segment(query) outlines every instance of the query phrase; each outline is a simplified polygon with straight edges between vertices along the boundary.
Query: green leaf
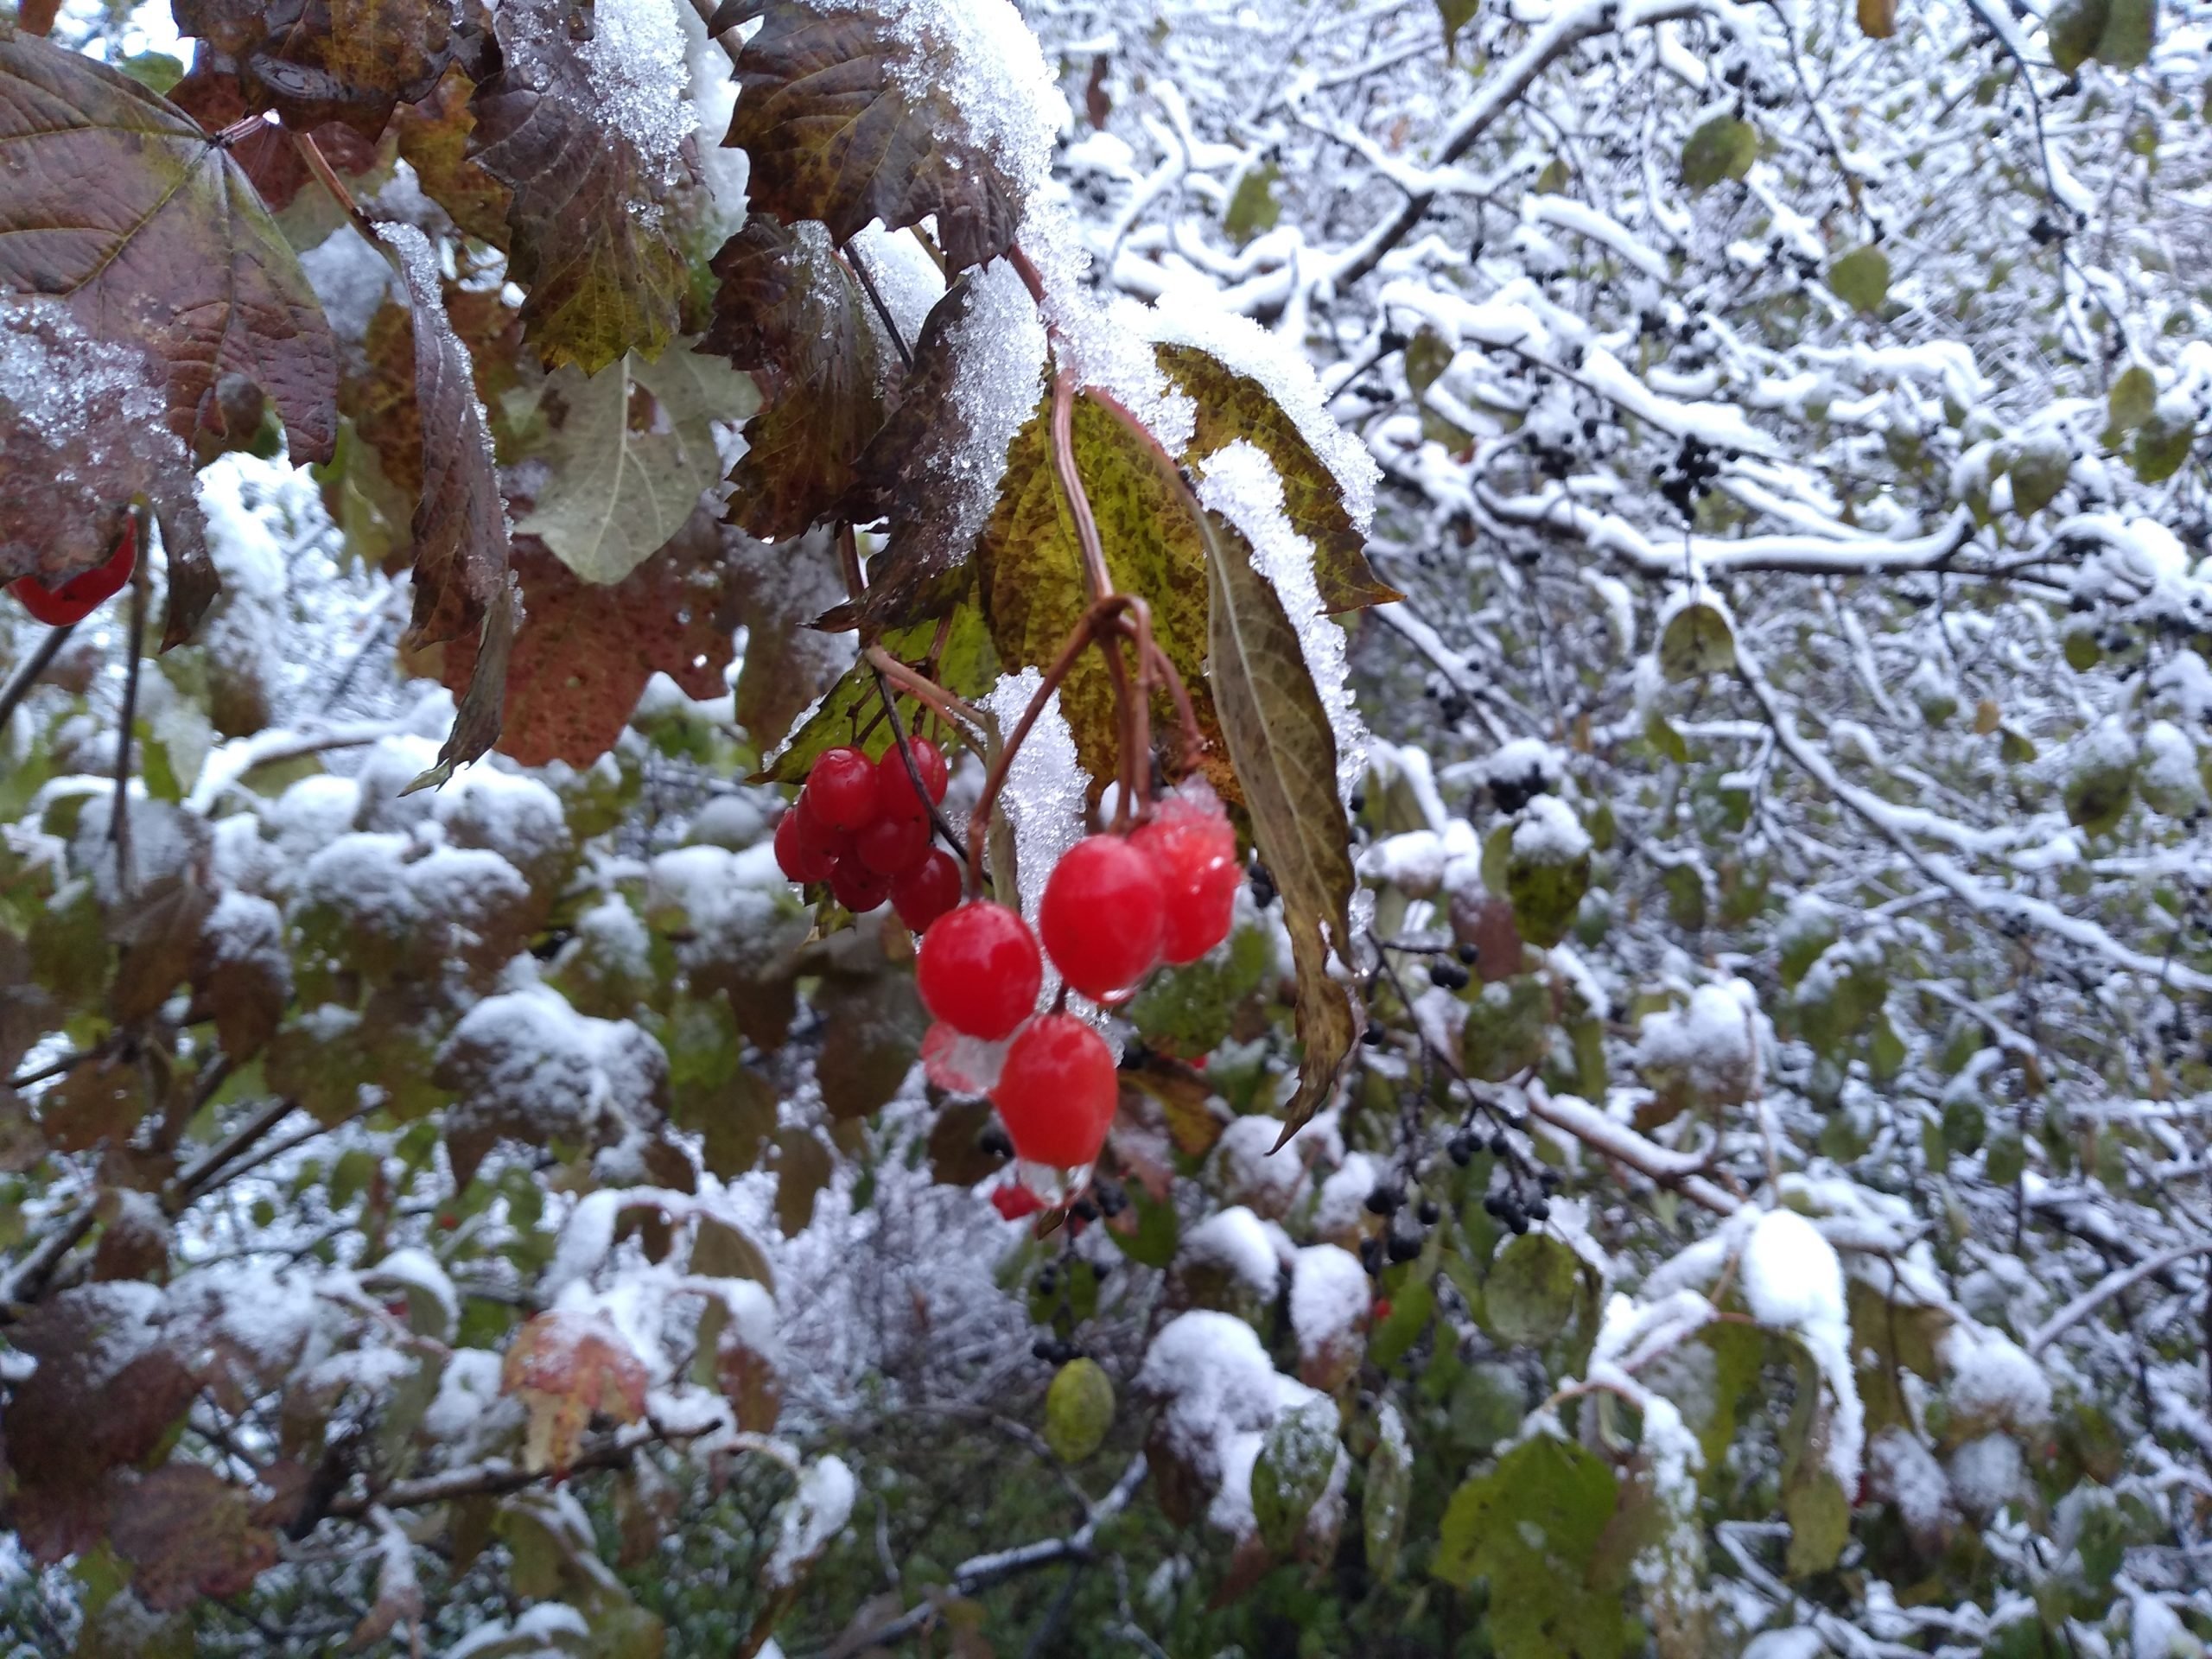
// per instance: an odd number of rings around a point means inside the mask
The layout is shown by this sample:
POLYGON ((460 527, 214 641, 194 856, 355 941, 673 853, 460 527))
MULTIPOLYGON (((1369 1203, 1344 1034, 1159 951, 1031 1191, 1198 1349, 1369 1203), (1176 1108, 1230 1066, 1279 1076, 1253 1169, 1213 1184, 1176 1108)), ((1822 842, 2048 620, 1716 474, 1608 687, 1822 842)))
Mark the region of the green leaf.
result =
POLYGON ((1720 115, 1709 119, 1694 131, 1685 143, 1681 159, 1681 181, 1694 191, 1700 192, 1726 179, 1740 179, 1747 173, 1758 151, 1758 134, 1751 125, 1731 116, 1720 115))
POLYGON ((1668 621, 1658 647, 1659 664, 1668 681, 1688 681, 1710 672, 1728 672, 1735 667, 1736 657, 1732 630, 1726 615, 1714 605, 1700 600, 1680 607, 1668 621))
POLYGON ((2157 401, 2157 384, 2150 370, 2141 364, 2133 365, 2114 380, 2108 395, 2109 426, 2113 432, 2125 433, 2141 426, 2152 417, 2157 401))
POLYGON ((2008 1186, 2018 1181, 2025 1165, 2024 1142, 2017 1134, 2006 1133, 1991 1141, 1986 1148, 1984 1178, 1995 1185, 2008 1186))
POLYGON ((1267 1430, 1250 1475, 1250 1496, 1261 1541, 1274 1554, 1285 1557, 1294 1551, 1309 1514, 1326 1488, 1339 1452, 1336 1407, 1325 1397, 1281 1415, 1267 1430))
POLYGON ((2157 409, 2137 431, 2130 463, 2139 481, 2155 485, 2173 475, 2189 458, 2196 435, 2196 421, 2194 410, 2185 407, 2176 409, 2157 409))
POLYGON ((1469 1077, 1481 1082, 1506 1082, 1539 1063, 1548 1046, 1548 1028, 1553 1011, 1550 992, 1542 981, 1534 975, 1522 975, 1489 983, 1470 999, 1461 1035, 1462 1061, 1469 1077))
POLYGON ((1103 1444, 1111 1427, 1116 1408, 1116 1394, 1109 1376, 1094 1359, 1079 1357, 1063 1364, 1052 1381, 1046 1397, 1044 1436, 1052 1452, 1065 1463, 1075 1464, 1088 1459, 1103 1444))
POLYGON ((709 423, 749 418, 760 405, 752 381, 715 358, 683 348, 681 341, 655 362, 634 353, 588 378, 574 365, 559 369, 547 380, 542 406, 562 411, 543 456, 550 472, 531 511, 515 525, 518 532, 536 535, 578 576, 596 585, 617 583, 674 537, 720 475, 721 463, 709 423))
POLYGON ((1808 1465, 1783 1491, 1783 1511, 1791 1532, 1784 1565, 1792 1578, 1824 1572, 1834 1567, 1849 1535, 1850 1503, 1836 1478, 1826 1467, 1808 1465))
POLYGON ((1881 247, 1870 244, 1858 248, 1835 259, 1829 267, 1827 282, 1831 290, 1855 309, 1868 315, 1878 313, 1887 299, 1891 274, 1889 258, 1881 247))
POLYGON ((835 973, 824 976, 812 999, 814 1008, 838 1039, 826 1045, 817 1063, 817 1079, 825 1107, 833 1118, 864 1117, 891 1100, 912 1067, 929 1022, 910 974, 885 968, 868 975, 835 973))
POLYGON ((1467 1366, 1454 1382, 1448 1407, 1449 1421, 1454 1440, 1469 1450, 1483 1454, 1518 1431, 1526 1412, 1525 1390, 1518 1372, 1511 1366, 1491 1360, 1467 1366))
POLYGON ((1389 1314, 1375 1325, 1370 1336, 1368 1362, 1380 1370, 1388 1370, 1398 1363, 1427 1327, 1434 1306, 1434 1286, 1426 1276, 1410 1279, 1392 1300, 1389 1314))
POLYGON ((1243 787, 1256 844, 1281 897, 1284 923, 1290 935, 1297 982, 1295 1024, 1301 1049, 1298 1090, 1284 1110, 1283 1141, 1324 1105, 1360 1027, 1352 991, 1328 971, 1332 950, 1346 963, 1353 957, 1348 912, 1356 880, 1350 852, 1349 829, 1337 791, 1335 739, 1293 626, 1271 582, 1254 569, 1243 537, 1213 514, 1205 515, 1211 613, 1207 667, 1228 751, 1243 787))
POLYGON ((2070 74, 2096 53, 2107 29, 2111 8, 2109 0, 2058 0, 2046 16, 2046 28, 2053 61, 2063 73, 2070 74))
MULTIPOLYGON (((798 785, 804 780, 816 759, 828 748, 855 743, 874 759, 888 750, 893 741, 887 722, 871 719, 880 704, 875 680, 864 664, 848 672, 824 695, 805 724, 790 736, 751 782, 798 785)), ((939 683, 957 696, 974 698, 988 690, 1001 673, 997 653, 977 607, 964 602, 950 614, 944 649, 938 658, 939 683)), ((925 622, 885 634, 880 642, 893 655, 909 661, 920 660, 929 651, 937 633, 937 625, 925 622)), ((902 704, 911 716, 915 704, 902 704)))
POLYGON ((1595 1454, 1572 1442, 1544 1435, 1512 1448, 1490 1473, 1468 1479, 1455 1491, 1443 1517, 1430 1572, 1439 1580, 1465 1589, 1482 1579, 1491 1586, 1488 1632, 1499 1659, 1617 1659, 1626 1649, 1631 1630, 1623 1599, 1628 1560, 1601 1554, 1599 1544, 1618 1509, 1618 1490, 1613 1474, 1595 1454))
POLYGON ((1240 250, 1258 235, 1274 228, 1281 218, 1281 207, 1273 192, 1281 177, 1281 169, 1273 161, 1267 161, 1245 169, 1232 193, 1223 219, 1224 231, 1240 250))
POLYGON ((1447 45, 1447 53, 1456 54, 1456 36, 1475 16, 1479 9, 1478 0, 1434 0, 1447 45))
POLYGON ((1544 1234, 1533 1232, 1510 1238, 1492 1265, 1484 1287, 1484 1322, 1501 1340, 1510 1344, 1540 1345, 1550 1340, 1564 1326, 1572 1312, 1578 1278, 1577 1258, 1564 1243, 1544 1234))
POLYGON ((2047 426, 2027 436, 2010 471, 2013 510, 2024 519, 2050 504, 2066 485, 2074 459, 2072 448, 2063 430, 2047 426))
POLYGON ((2108 0, 2105 25, 2100 35, 2094 54, 2100 61, 2113 68, 2123 70, 2139 67, 2147 60, 2156 34, 2158 0, 2108 0))

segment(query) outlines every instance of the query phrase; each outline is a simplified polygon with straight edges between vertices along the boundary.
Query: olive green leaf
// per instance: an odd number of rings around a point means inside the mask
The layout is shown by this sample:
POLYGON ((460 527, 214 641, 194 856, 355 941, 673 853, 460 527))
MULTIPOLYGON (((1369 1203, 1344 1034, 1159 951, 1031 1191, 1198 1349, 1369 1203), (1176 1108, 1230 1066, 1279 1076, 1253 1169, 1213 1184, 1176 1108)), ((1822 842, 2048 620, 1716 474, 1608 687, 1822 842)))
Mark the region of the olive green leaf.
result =
POLYGON ((1268 1428, 1251 1471, 1249 1492, 1260 1538, 1269 1550, 1280 1556, 1292 1553, 1311 1511, 1326 1488, 1339 1453, 1336 1408, 1325 1397, 1284 1414, 1268 1428))
POLYGON ((1512 1344, 1538 1345, 1548 1341, 1563 1327, 1572 1311, 1578 1274, 1576 1257, 1568 1247, 1547 1235, 1534 1232, 1510 1238, 1493 1263, 1484 1289, 1484 1321, 1501 1340, 1512 1344))
POLYGON ((2157 402, 2157 385, 2152 372, 2142 364, 2132 365, 2114 380, 2108 395, 2108 417, 2111 432, 2123 434, 2139 428, 2151 418, 2157 402))
POLYGON ((1061 1366, 1048 1388, 1046 1400, 1044 1435, 1048 1446, 1061 1461, 1074 1465, 1090 1457, 1103 1444, 1111 1427, 1116 1408, 1116 1395, 1110 1378, 1096 1360, 1079 1357, 1061 1366))
POLYGON ((2053 61, 2063 73, 2070 73, 2096 53, 2107 27, 2112 0, 2058 0, 2047 15, 2046 28, 2053 61))
POLYGON ((1726 179, 1740 179, 1747 173, 1758 151, 1758 134, 1751 125, 1731 116, 1720 115, 1709 119, 1694 130, 1686 143, 1681 157, 1681 181, 1693 190, 1700 192, 1726 179))
POLYGON ((1281 169, 1272 160, 1248 168, 1239 179, 1224 213, 1223 228, 1234 244, 1241 249, 1257 236, 1274 227, 1281 217, 1281 206, 1274 193, 1281 176, 1281 169))
POLYGON ((2024 519, 2050 504, 2067 482, 2074 459, 2072 448, 2063 431, 2046 426, 2025 438, 2010 471, 2013 510, 2024 519))
POLYGON ((1888 257, 1879 246, 1867 244, 1837 257, 1829 266, 1827 282, 1832 291, 1856 310, 1870 315, 1878 312, 1887 299, 1891 272, 1888 257))
POLYGON ((2140 482, 2154 485, 2173 475, 2187 460, 2196 440, 2196 421, 2194 410, 2183 404, 2177 407, 2155 407, 2150 417, 2138 429, 2131 456, 2131 465, 2140 482))
POLYGON ((1658 647, 1660 666, 1667 679, 1676 682, 1695 678, 1708 672, 1726 672, 1734 667, 1736 658, 1732 630, 1726 615, 1713 604, 1700 601, 1682 606, 1668 621, 1658 647))

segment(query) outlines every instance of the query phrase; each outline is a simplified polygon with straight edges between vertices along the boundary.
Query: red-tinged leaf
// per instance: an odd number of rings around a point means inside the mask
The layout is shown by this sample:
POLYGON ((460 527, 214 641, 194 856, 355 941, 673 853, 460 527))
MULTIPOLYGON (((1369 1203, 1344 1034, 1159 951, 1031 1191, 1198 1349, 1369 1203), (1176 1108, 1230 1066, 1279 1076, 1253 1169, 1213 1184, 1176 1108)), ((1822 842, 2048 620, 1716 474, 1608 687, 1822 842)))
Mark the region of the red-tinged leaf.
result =
POLYGON ((242 1593, 277 1558, 275 1535, 251 1523, 247 1495, 202 1465, 173 1462, 123 1484, 115 1496, 110 1535, 116 1550, 134 1564, 133 1586, 140 1599, 156 1612, 181 1609, 201 1597, 226 1598, 242 1593))
MULTIPOLYGON (((660 154, 643 143, 632 121, 609 123, 610 103, 636 108, 654 103, 657 89, 619 86, 620 69, 598 59, 589 8, 573 0, 502 0, 494 18, 503 67, 474 97, 478 163, 513 193, 508 213, 512 278, 529 294, 522 315, 531 343, 548 368, 573 362, 591 374, 632 349, 656 356, 676 333, 688 273, 677 236, 681 194, 692 176, 692 162, 677 148, 660 154)), ((681 79, 667 99, 680 102, 681 79)))
POLYGON ((761 539, 774 541, 799 534, 830 512, 854 481, 854 464, 884 421, 875 334, 864 313, 865 300, 818 225, 786 229, 757 215, 718 252, 710 267, 720 282, 712 321, 698 350, 722 354, 736 367, 753 372, 762 404, 744 429, 749 449, 731 472, 730 520, 761 539))
POLYGON ((13 1521, 33 1557, 46 1563, 95 1546, 106 1523, 107 1501, 102 1481, 108 1471, 145 1459, 160 1444, 192 1400, 195 1381, 158 1325, 162 1293, 143 1283, 114 1282, 64 1289, 37 1306, 10 1334, 13 1345, 38 1363, 28 1378, 16 1385, 6 1405, 7 1455, 15 1484, 13 1521))
POLYGON ((101 342, 85 331, 62 301, 0 298, 0 584, 29 575, 52 588, 105 563, 130 527, 131 502, 139 496, 174 505, 179 518, 197 526, 191 456, 163 421, 165 376, 156 361, 134 346, 101 342))
POLYGON ((335 345, 298 262, 237 162, 181 112, 118 71, 82 55, 22 35, 0 40, 0 139, 10 162, 0 177, 0 223, 15 228, 0 243, 0 287, 63 297, 83 325, 103 339, 149 351, 165 365, 169 429, 188 442, 217 378, 232 372, 254 379, 278 405, 295 461, 328 459, 335 435, 335 345))
POLYGON ((395 106, 426 97, 451 63, 476 63, 486 44, 480 13, 446 0, 277 0, 267 5, 247 0, 172 0, 178 27, 184 34, 199 37, 233 66, 250 110, 276 110, 287 124, 302 130, 340 122, 372 141, 380 136, 395 106))
MULTIPOLYGON (((622 733, 651 675, 664 671, 691 696, 709 697, 725 690, 724 672, 732 657, 734 626, 721 550, 721 528, 703 512, 664 549, 612 588, 585 583, 532 537, 518 538, 514 554, 526 614, 507 668, 500 751, 529 766, 560 759, 583 767, 607 751, 622 733)), ((468 682, 474 671, 473 653, 457 641, 445 652, 445 682, 455 688, 468 682)))
POLYGON ((213 906, 213 897, 188 868, 143 886, 111 929, 111 941, 123 947, 118 970, 109 991, 110 1011, 119 1023, 136 1021, 154 1014, 189 974, 199 947, 201 929, 213 906))
POLYGON ((60 0, 23 0, 18 10, 16 26, 23 33, 41 36, 49 34, 59 11, 60 0))
POLYGON ((439 205, 463 233, 504 250, 509 239, 508 217, 513 194, 469 154, 477 123, 470 102, 475 85, 461 69, 452 68, 424 98, 395 110, 392 124, 400 156, 411 165, 423 192, 439 205))
MULTIPOLYGON (((748 191, 754 207, 789 224, 819 219, 841 245, 874 219, 896 231, 935 215, 938 241, 956 272, 1002 254, 1014 239, 1032 180, 1045 170, 1054 134, 1041 106, 1018 107, 1033 86, 992 87, 985 97, 964 98, 958 9, 901 8, 896 22, 868 8, 817 10, 798 0, 724 0, 709 29, 716 33, 758 16, 762 21, 737 61, 740 93, 726 144, 745 149, 752 163, 748 191)), ((1036 78, 1050 86, 1040 60, 1036 78)))
MULTIPOLYGON (((290 129, 273 122, 263 124, 234 140, 227 149, 268 207, 281 213, 314 179, 290 129)), ((224 60, 203 46, 195 56, 194 68, 168 94, 169 101, 184 110, 210 133, 219 132, 252 114, 237 75, 226 69, 224 60)), ((345 124, 328 123, 312 129, 309 136, 335 169, 343 175, 358 176, 372 170, 378 159, 377 146, 345 124)))
POLYGON ((535 1315, 523 1328, 504 1357, 502 1390, 520 1398, 529 1415, 524 1457, 525 1469, 564 1474, 573 1461, 585 1432, 594 1414, 621 1423, 635 1422, 643 1415, 648 1376, 642 1363, 612 1323, 596 1316, 556 1311, 535 1315))
POLYGON ((46 1142, 64 1152, 89 1152, 105 1142, 118 1146, 126 1143, 149 1109, 145 1071, 136 1060, 105 1058, 77 1065, 41 1097, 39 1127, 46 1142))
POLYGON ((293 988, 283 917, 273 902, 234 890, 225 894, 204 925, 193 964, 192 977, 197 1003, 213 1017, 219 1042, 233 1067, 244 1065, 261 1051, 278 1027, 293 988))

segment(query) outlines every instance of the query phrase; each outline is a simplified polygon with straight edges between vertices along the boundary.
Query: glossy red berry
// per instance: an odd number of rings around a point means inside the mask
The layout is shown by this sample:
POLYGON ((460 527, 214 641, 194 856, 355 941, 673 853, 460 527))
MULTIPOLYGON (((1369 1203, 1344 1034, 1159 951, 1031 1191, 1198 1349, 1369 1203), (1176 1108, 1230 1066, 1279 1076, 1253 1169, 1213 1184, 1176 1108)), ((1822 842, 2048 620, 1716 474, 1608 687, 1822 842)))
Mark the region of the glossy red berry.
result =
POLYGON ((1165 894, 1153 862, 1122 837, 1096 835, 1080 841, 1061 859, 1049 877, 1039 908, 1039 933, 1054 963, 1071 987, 1096 1000, 1113 995, 1132 988, 1159 960, 1165 926, 1165 894))
POLYGON ((876 778, 874 764, 858 747, 844 747, 828 750, 817 760, 808 776, 807 792, 817 820, 831 829, 856 833, 875 817, 876 778))
POLYGON ((1170 963, 1186 963, 1201 957, 1227 937, 1233 920, 1236 896, 1244 875, 1237 859, 1234 830, 1219 810, 1173 799, 1163 804, 1157 816, 1134 832, 1129 841, 1150 861, 1159 875, 1166 900, 1161 954, 1170 963))
POLYGON ((1019 1157, 1033 1161, 1065 1166, 1090 1163, 1096 1157, 1116 1112, 1119 1084, 1113 1054, 1097 1033, 1079 1019, 1065 1014, 1047 1014, 1033 1020, 1012 1043, 992 1097, 1019 1157))
POLYGON ((891 879, 868 868, 855 856, 849 855, 837 859, 829 878, 831 893, 838 904, 856 916, 881 906, 888 896, 891 879))
POLYGON ((818 815, 810 790, 803 788, 794 805, 792 815, 798 819, 798 833, 806 843, 834 861, 846 856, 852 851, 854 837, 851 832, 836 829, 823 822, 818 815))
POLYGON ((1045 1208, 1044 1200, 1027 1186, 1017 1181, 1008 1181, 993 1189, 989 1201, 1005 1221, 1011 1222, 1021 1219, 1045 1208))
POLYGON ((804 885, 828 880, 836 860, 835 854, 810 837, 799 810, 795 806, 779 820, 774 836, 774 852, 779 867, 788 880, 804 885))
MULTIPOLYGON (((925 810, 896 743, 877 760, 877 812, 887 816, 922 814, 925 810)), ((910 741, 915 765, 927 789, 929 802, 940 804, 946 796, 950 772, 942 753, 928 739, 917 737, 910 741)))
POLYGON ((136 523, 128 518, 114 550, 102 564, 67 580, 57 588, 50 588, 33 576, 21 577, 10 585, 10 591, 35 620, 50 626, 69 626, 83 620, 120 589, 130 578, 136 563, 136 523))
POLYGON ((958 905, 963 889, 959 863, 942 849, 932 849, 916 865, 897 876, 892 884, 891 900, 902 922, 918 936, 958 905))
POLYGON ((880 815, 860 830, 854 838, 855 853, 864 865, 887 878, 897 876, 920 863, 930 849, 930 826, 927 818, 880 815))
POLYGON ((1035 938, 1018 913, 992 902, 963 904, 938 921, 925 935, 918 957, 918 986, 925 1004, 938 1019, 969 1035, 995 1041, 1006 1037, 1033 1011, 1042 981, 1042 963, 1035 938))

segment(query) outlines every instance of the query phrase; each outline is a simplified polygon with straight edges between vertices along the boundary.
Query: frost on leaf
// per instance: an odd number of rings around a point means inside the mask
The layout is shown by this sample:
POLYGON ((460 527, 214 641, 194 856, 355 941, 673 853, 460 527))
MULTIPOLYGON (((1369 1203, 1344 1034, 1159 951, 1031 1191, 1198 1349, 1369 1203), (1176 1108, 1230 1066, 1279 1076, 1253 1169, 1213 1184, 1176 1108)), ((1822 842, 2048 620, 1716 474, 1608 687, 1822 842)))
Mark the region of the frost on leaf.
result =
MULTIPOLYGON (((639 62, 600 41, 591 8, 569 0, 509 0, 493 17, 504 67, 474 98, 478 163, 509 188, 510 277, 528 290, 523 315, 529 338, 548 368, 572 363, 593 374, 633 348, 656 356, 675 334, 686 276, 673 218, 691 166, 666 124, 671 110, 685 109, 680 43, 672 68, 643 29, 648 49, 639 62)), ((628 31, 632 8, 648 10, 659 0, 625 0, 602 12, 628 31)))
POLYGON ((788 223, 820 219, 841 245, 874 219, 895 231, 935 217, 938 238, 955 272, 994 258, 1012 245, 1030 194, 1041 186, 1065 106, 1033 37, 1007 0, 963 0, 959 5, 898 0, 865 9, 799 3, 799 0, 725 0, 709 26, 715 34, 758 16, 762 22, 737 62, 740 96, 726 143, 747 151, 753 206, 788 223))
POLYGON ((757 215, 715 255, 711 269, 719 281, 712 321, 698 350, 722 354, 735 367, 753 372, 761 403, 744 429, 748 449, 731 472, 730 520, 765 541, 797 536, 829 512, 855 480, 854 465, 884 420, 876 336, 863 312, 864 300, 819 226, 806 223, 788 230, 757 215))
POLYGON ((238 374, 258 385, 279 408, 294 461, 327 460, 335 437, 336 346, 296 258, 235 160, 178 111, 115 69, 34 37, 0 37, 0 141, 10 160, 0 180, 0 219, 11 232, 0 244, 0 289, 61 296, 81 325, 102 340, 150 353, 165 368, 167 423, 177 439, 189 442, 225 374, 238 374))
POLYGON ((523 1461, 529 1471, 563 1473, 571 1466, 585 1432, 595 1415, 625 1425, 642 1418, 648 1378, 644 1364, 614 1326, 601 1317, 557 1309, 534 1316, 524 1327, 505 1355, 501 1389, 520 1398, 529 1415, 523 1461))
MULTIPOLYGON (((704 699, 724 692, 734 626, 725 569, 718 563, 720 529, 701 513, 695 525, 611 587, 597 587, 581 578, 530 537, 518 539, 512 554, 525 613, 507 664, 499 747, 524 766, 540 766, 558 759, 583 767, 607 751, 620 735, 652 673, 666 672, 687 695, 704 699)), ((474 643, 464 639, 448 645, 442 677, 457 691, 473 682, 474 643)))
POLYGON ((127 1484, 116 1495, 111 1538, 116 1550, 133 1564, 132 1586, 140 1599, 156 1611, 184 1608, 200 1597, 227 1598, 240 1594, 277 1558, 275 1535, 251 1522, 247 1496, 203 1466, 172 1462, 127 1484))
POLYGON ((252 111, 275 109, 289 124, 304 130, 328 122, 342 122, 372 142, 381 135, 396 104, 413 102, 428 95, 450 63, 473 61, 482 48, 482 37, 454 0, 286 0, 267 6, 232 0, 175 0, 177 24, 185 34, 200 37, 234 69, 252 111))

